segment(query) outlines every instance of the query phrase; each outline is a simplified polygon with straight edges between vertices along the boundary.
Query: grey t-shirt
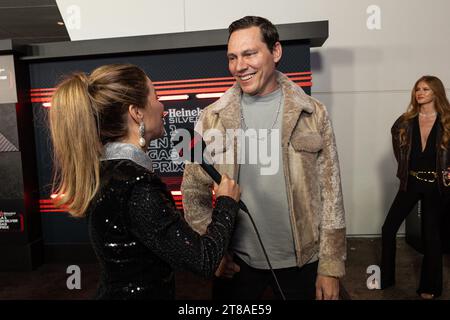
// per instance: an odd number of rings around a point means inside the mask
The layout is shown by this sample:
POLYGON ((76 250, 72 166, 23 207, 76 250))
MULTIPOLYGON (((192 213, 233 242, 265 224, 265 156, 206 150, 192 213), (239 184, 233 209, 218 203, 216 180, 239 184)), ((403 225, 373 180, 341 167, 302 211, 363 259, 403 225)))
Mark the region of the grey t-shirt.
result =
MULTIPOLYGON (((281 144, 281 131, 283 100, 282 90, 279 89, 265 96, 251 96, 244 94, 241 101, 244 118, 242 127, 252 129, 267 129, 272 128, 279 110, 277 119, 271 134, 266 140, 271 142, 271 135, 276 136, 275 130, 278 130, 278 139, 267 147, 269 157, 274 154, 272 148, 279 148, 277 157, 272 157, 272 161, 278 161, 278 169, 269 175, 261 175, 261 169, 267 166, 259 155, 261 143, 266 141, 251 141, 247 140, 245 151, 245 156, 241 160, 238 181, 242 191, 241 198, 246 204, 255 222, 272 265, 274 269, 286 268, 296 266, 296 256, 288 206, 288 201, 282 163, 281 144), (259 153, 255 164, 249 163, 251 159, 255 152, 259 153), (252 143, 257 143, 257 150, 248 146, 252 143)), ((241 211, 237 218, 236 228, 231 246, 232 250, 243 260, 252 267, 260 269, 269 269, 267 262, 250 220, 245 212, 241 211)))

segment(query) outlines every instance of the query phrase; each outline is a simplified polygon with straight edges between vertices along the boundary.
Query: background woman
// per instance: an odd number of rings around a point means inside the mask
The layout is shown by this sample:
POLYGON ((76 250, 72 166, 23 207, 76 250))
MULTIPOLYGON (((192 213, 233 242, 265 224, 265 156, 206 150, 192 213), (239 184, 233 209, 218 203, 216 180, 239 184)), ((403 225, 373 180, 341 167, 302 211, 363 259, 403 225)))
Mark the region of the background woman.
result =
POLYGON ((415 84, 412 91, 410 105, 406 113, 397 119, 392 128, 392 136, 394 153, 398 163, 397 176, 400 180, 400 188, 390 209, 382 228, 382 240, 381 285, 383 289, 395 284, 395 264, 396 234, 403 221, 420 199, 422 210, 421 221, 424 252, 419 285, 417 292, 425 299, 432 299, 442 294, 442 254, 441 227, 444 214, 449 214, 445 208, 449 198, 450 190, 450 154, 449 150, 450 132, 450 106, 443 83, 437 78, 433 76, 422 76, 415 84))
POLYGON ((81 73, 72 75, 59 85, 52 99, 50 114, 50 127, 54 151, 56 174, 54 184, 58 205, 63 206, 75 217, 87 217, 91 242, 101 264, 101 275, 97 299, 130 299, 141 298, 174 299, 174 269, 188 270, 203 276, 213 275, 228 245, 238 209, 239 187, 225 175, 220 185, 216 187, 217 203, 207 233, 201 236, 192 230, 176 210, 171 195, 158 177, 153 173, 150 159, 145 152, 151 140, 163 136, 163 106, 158 100, 152 83, 143 71, 136 66, 123 64, 101 66, 88 75, 81 73))

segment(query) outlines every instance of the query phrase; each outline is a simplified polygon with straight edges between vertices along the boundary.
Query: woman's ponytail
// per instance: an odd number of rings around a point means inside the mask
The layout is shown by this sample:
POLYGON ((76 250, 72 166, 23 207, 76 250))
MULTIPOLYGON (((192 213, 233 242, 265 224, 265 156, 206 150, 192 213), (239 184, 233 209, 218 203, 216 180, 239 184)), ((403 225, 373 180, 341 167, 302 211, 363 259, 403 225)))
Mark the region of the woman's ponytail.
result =
POLYGON ((83 73, 77 73, 64 80, 58 87, 52 98, 49 120, 53 145, 55 171, 53 185, 53 193, 56 194, 55 205, 66 208, 73 217, 83 217, 90 202, 99 188, 99 164, 102 148, 99 136, 98 119, 98 110, 89 93, 89 77, 83 73))

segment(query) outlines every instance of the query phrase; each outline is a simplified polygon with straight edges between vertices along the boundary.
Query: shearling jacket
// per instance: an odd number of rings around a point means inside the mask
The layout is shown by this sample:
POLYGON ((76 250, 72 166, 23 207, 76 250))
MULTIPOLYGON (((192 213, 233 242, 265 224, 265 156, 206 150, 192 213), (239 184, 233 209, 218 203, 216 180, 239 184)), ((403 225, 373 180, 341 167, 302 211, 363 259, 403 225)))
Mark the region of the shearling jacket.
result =
MULTIPOLYGON (((284 97, 281 138, 282 168, 285 177, 290 219, 293 232, 297 263, 300 268, 316 254, 319 258, 318 274, 329 276, 342 277, 345 273, 346 245, 345 218, 338 157, 333 130, 326 108, 320 102, 305 94, 301 88, 278 71, 277 80, 282 89, 284 97)), ((182 185, 183 201, 186 221, 200 234, 204 233, 211 220, 211 193, 212 179, 206 175, 198 164, 188 163, 185 167, 182 185)), ((216 102, 205 108, 196 126, 196 131, 202 134, 212 128, 225 133, 226 129, 241 129, 240 112, 240 101, 242 92, 237 83, 216 102)), ((237 181, 239 169, 237 158, 237 144, 236 138, 222 150, 226 159, 234 159, 234 161, 214 165, 219 172, 226 173, 237 181), (233 156, 226 157, 231 151, 233 156)))
MULTIPOLYGON (((400 190, 405 191, 407 190, 407 186, 409 174, 409 165, 411 149, 413 125, 414 118, 411 119, 405 122, 402 114, 395 122, 391 129, 392 139, 394 154, 398 163, 397 176, 400 181, 400 190), (406 139, 406 143, 402 145, 400 139, 400 133, 403 129, 406 139)), ((450 169, 450 154, 447 149, 441 148, 443 131, 439 115, 436 120, 437 122, 437 131, 436 148, 437 152, 436 165, 436 171, 438 174, 438 179, 437 177, 439 191, 443 194, 450 195, 450 182, 445 173, 450 169)))

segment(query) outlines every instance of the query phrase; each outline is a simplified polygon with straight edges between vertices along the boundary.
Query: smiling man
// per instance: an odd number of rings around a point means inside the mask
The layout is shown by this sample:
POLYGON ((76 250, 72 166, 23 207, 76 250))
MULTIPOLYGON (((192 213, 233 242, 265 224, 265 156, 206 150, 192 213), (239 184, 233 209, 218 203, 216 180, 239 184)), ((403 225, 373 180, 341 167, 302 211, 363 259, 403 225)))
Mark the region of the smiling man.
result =
MULTIPOLYGON (((269 20, 259 17, 247 16, 230 24, 227 54, 230 72, 236 80, 236 84, 217 101, 204 110, 196 126, 196 131, 204 133, 212 129, 225 133, 233 129, 265 133, 279 138, 269 146, 278 149, 279 170, 270 175, 261 174, 262 160, 255 163, 237 161, 238 156, 224 157, 235 161, 216 165, 217 170, 238 180, 242 190, 241 198, 247 205, 258 229, 281 288, 286 299, 339 299, 339 278, 345 274, 344 260, 346 256, 345 223, 338 159, 333 130, 326 109, 320 102, 305 94, 301 88, 275 69, 282 56, 282 48, 276 28, 269 20)), ((271 286, 279 299, 283 296, 274 282, 267 262, 249 218, 243 213, 237 217, 236 229, 228 253, 224 258, 216 274, 213 287, 213 299, 259 299, 267 287, 271 286)), ((183 201, 186 219, 197 232, 204 233, 211 220, 211 191, 212 181, 202 170, 198 164, 186 164, 182 185, 183 201)), ((223 154, 236 153, 240 145, 237 138, 223 147, 223 154)), ((257 135, 259 141, 275 141, 257 135)))

